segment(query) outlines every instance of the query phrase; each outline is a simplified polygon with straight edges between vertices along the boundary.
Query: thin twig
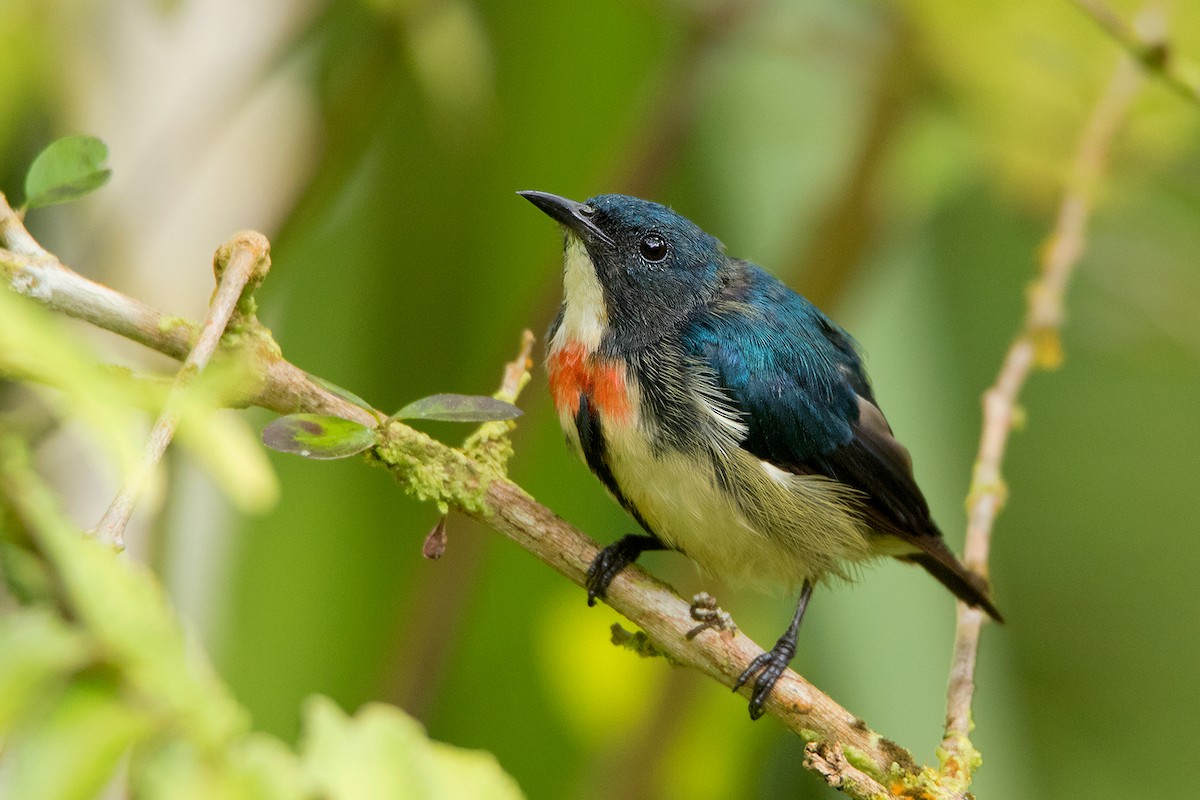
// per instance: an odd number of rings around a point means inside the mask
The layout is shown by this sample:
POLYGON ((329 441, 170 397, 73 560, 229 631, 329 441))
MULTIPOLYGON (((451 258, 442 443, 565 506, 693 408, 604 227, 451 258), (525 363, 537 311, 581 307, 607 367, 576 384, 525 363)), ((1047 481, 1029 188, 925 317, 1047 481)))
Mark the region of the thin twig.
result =
POLYGON ((1161 15, 1150 16, 1144 15, 1132 25, 1125 22, 1115 11, 1099 0, 1070 0, 1129 53, 1131 57, 1175 91, 1193 102, 1200 103, 1200 69, 1196 65, 1177 58, 1167 38, 1161 15))
MULTIPOLYGON (((483 422, 464 442, 462 448, 469 456, 496 470, 499 474, 505 474, 507 463, 513 452, 509 434, 515 427, 515 421, 511 420, 483 422)), ((505 366, 500 388, 492 397, 514 405, 518 396, 531 379, 532 348, 536 340, 532 332, 526 329, 522 335, 521 347, 516 357, 505 366)))
POLYGON ((124 548, 124 533, 136 504, 174 435, 180 419, 182 404, 188 388, 207 366, 239 304, 247 285, 260 283, 269 268, 269 242, 261 233, 250 231, 237 234, 218 250, 214 262, 218 278, 218 286, 195 345, 188 354, 176 375, 161 412, 150 433, 139 466, 119 492, 101 519, 93 533, 101 541, 118 549, 124 548))
MULTIPOLYGON (((968 501, 968 527, 963 561, 970 570, 987 577, 989 547, 994 521, 1004 503, 1006 493, 1001 467, 1009 435, 1018 414, 1018 396, 1034 367, 1053 369, 1062 361, 1060 334, 1064 320, 1064 299, 1069 280, 1085 246, 1086 227, 1111 146, 1142 83, 1140 72, 1132 60, 1124 57, 1086 125, 1074 163, 1071 181, 1064 193, 1055 227, 1041 251, 1040 274, 1028 291, 1028 307, 1023 327, 1007 352, 995 384, 984 393, 982 434, 968 501)), ((960 602, 953 659, 948 690, 943 775, 969 782, 971 769, 978 758, 969 741, 975 665, 983 613, 960 602)))
POLYGON ((532 357, 532 350, 537 338, 527 329, 522 332, 521 345, 515 358, 506 364, 499 389, 493 396, 497 399, 511 404, 515 404, 521 392, 531 379, 532 357))

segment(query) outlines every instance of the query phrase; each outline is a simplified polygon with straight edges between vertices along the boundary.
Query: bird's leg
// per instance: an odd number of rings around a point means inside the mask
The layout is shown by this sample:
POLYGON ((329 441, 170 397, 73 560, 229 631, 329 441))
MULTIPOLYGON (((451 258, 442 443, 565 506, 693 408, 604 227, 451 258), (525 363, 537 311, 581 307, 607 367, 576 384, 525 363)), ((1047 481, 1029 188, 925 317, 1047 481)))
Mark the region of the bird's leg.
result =
POLYGON ((635 562, 642 552, 667 549, 665 545, 654 535, 627 534, 615 542, 602 549, 592 562, 586 574, 585 583, 588 593, 588 606, 594 606, 597 598, 603 598, 612 580, 626 567, 635 562))
POLYGON ((806 579, 803 584, 796 610, 790 624, 771 650, 758 655, 741 674, 732 688, 735 692, 756 675, 753 692, 749 704, 749 712, 751 719, 757 719, 763 715, 765 703, 778 679, 787 668, 795 653, 799 628, 814 588, 812 581, 806 579))

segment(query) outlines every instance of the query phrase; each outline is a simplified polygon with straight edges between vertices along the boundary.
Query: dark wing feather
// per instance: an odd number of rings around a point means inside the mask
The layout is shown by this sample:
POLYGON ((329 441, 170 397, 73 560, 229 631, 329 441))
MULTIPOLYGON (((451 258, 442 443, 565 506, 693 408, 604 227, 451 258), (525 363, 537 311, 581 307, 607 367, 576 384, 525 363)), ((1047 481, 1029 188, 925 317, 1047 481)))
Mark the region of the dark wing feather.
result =
POLYGON ((737 281, 728 286, 723 296, 690 322, 683 335, 685 350, 712 370, 749 427, 743 447, 763 459, 784 468, 809 462, 850 443, 854 435, 851 425, 858 417, 856 388, 871 394, 852 345, 814 306, 753 265, 742 265, 737 281))
POLYGON ((756 456, 788 471, 826 475, 856 488, 895 520, 889 525, 919 533, 929 514, 911 476, 907 452, 892 437, 886 422, 874 404, 871 389, 851 339, 813 305, 756 267, 742 264, 738 280, 731 283, 722 298, 693 320, 683 339, 688 352, 712 370, 749 430, 741 446, 756 456))
POLYGON ((759 458, 789 472, 826 475, 862 492, 867 520, 874 530, 896 536, 921 550, 908 559, 920 564, 961 598, 999 618, 982 579, 966 570, 947 548, 914 479, 909 452, 896 439, 877 405, 853 340, 810 303, 755 266, 740 263, 722 298, 691 323, 684 336, 685 348, 712 370, 748 429, 742 447, 759 458))
POLYGON ((860 489, 867 495, 871 521, 877 529, 908 539, 918 536, 941 536, 931 518, 927 503, 913 476, 911 457, 907 449, 895 439, 889 425, 878 407, 863 397, 856 395, 857 419, 851 422, 852 437, 846 444, 812 459, 809 465, 819 472, 860 489))

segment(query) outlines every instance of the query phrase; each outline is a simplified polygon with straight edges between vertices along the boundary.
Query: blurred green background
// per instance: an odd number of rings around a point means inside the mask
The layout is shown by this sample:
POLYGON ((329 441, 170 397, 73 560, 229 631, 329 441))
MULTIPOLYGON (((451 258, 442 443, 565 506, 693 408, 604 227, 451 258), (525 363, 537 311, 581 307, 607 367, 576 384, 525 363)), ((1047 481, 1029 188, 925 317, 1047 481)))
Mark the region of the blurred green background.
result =
MULTIPOLYGON (((13 197, 32 155, 59 134, 89 132, 110 143, 113 183, 83 203, 31 214, 32 232, 76 269, 169 312, 199 317, 210 295, 209 255, 238 228, 260 228, 273 240, 274 268, 259 301, 289 360, 390 410, 431 392, 491 393, 525 326, 543 332, 560 299, 559 234, 513 191, 536 188, 575 197, 625 191, 668 203, 820 304, 861 340, 881 400, 954 547, 961 547, 963 506, 979 431, 979 400, 1018 324, 1038 249, 1049 229, 1083 122, 1116 63, 1119 49, 1069 2, 1037 0, 777 0, 760 2, 373 0, 315 2, 3 0, 0 7, 0 185, 13 197)), ((320 691, 351 710, 374 698, 398 704, 425 722, 434 738, 492 751, 532 798, 832 797, 801 765, 802 743, 770 719, 751 725, 743 702, 713 683, 608 645, 614 614, 499 536, 452 515, 445 558, 422 561, 420 543, 437 516, 358 461, 317 463, 272 454, 284 495, 271 513, 237 517, 198 468, 177 456, 162 508, 140 516, 133 552, 152 563, 260 729, 294 738, 302 699, 320 691)), ((1024 397, 1028 425, 1013 438, 1005 470, 1012 496, 996 530, 992 577, 1009 625, 985 630, 973 738, 986 757, 975 788, 985 798, 1175 796, 1182 767, 1200 760, 1200 605, 1193 584, 1200 553, 1200 420, 1200 108, 1150 81, 1117 145, 1069 305, 1064 369, 1035 376, 1024 397)), ((877 729, 932 762, 941 731, 955 604, 939 585, 914 569, 888 563, 815 598, 793 666, 877 729)), ((539 368, 524 398, 511 475, 542 502, 604 542, 634 527, 563 444, 539 368)), ((766 645, 783 629, 793 603, 705 581, 681 556, 657 555, 643 562, 686 594, 710 589, 749 635, 766 645)), ((113 487, 60 436, 42 456, 83 526, 100 516, 113 487)), ((1200 6, 1180 2, 1168 18, 1177 51, 1200 61, 1200 6)), ((109 336, 96 345, 121 363, 164 365, 109 336)), ((429 431, 452 442, 465 431, 445 424, 429 431)))

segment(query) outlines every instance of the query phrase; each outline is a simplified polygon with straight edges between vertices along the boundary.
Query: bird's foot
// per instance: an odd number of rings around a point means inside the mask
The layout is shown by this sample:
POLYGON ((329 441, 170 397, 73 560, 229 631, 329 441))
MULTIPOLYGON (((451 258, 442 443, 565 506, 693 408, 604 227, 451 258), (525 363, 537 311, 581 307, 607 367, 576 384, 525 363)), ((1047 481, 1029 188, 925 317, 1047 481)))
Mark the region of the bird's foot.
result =
POLYGON ((656 537, 629 533, 601 550, 593 560, 586 574, 585 583, 588 593, 588 606, 594 606, 597 599, 605 597, 609 586, 614 578, 624 569, 635 561, 646 550, 662 549, 663 545, 656 537))
POLYGON ((692 628, 685 636, 688 640, 695 638, 701 632, 708 629, 736 632, 737 627, 730 614, 719 607, 715 598, 705 592, 701 592, 693 596, 689 610, 691 618, 699 624, 692 628))
POLYGON ((752 720, 760 718, 765 710, 765 704, 778 679, 787 669, 795 653, 796 645, 794 639, 789 640, 785 634, 771 650, 758 655, 740 675, 734 685, 733 691, 737 691, 753 677, 754 687, 749 704, 749 713, 752 720))

